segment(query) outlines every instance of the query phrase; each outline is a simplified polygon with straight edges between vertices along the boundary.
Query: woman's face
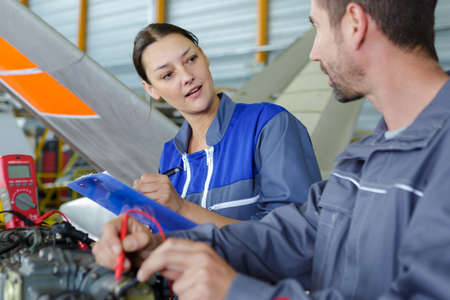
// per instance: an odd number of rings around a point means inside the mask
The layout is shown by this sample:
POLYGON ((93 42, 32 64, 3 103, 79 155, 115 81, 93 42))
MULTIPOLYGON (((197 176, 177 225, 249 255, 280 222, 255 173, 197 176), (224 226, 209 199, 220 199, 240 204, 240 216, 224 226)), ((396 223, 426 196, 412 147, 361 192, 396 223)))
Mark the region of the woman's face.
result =
POLYGON ((212 78, 209 69, 209 62, 201 49, 193 44, 189 39, 179 34, 169 34, 150 45, 145 48, 142 55, 142 61, 147 77, 152 84, 143 82, 144 87, 149 94, 156 99, 162 98, 179 111, 185 116, 207 112, 215 98, 214 88, 212 78))

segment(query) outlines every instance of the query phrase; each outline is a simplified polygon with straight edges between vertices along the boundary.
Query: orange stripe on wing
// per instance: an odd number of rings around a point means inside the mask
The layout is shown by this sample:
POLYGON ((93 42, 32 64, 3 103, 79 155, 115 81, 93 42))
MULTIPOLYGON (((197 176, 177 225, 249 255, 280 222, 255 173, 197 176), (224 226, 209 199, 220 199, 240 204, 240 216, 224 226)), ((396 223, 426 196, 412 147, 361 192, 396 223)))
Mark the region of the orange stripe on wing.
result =
POLYGON ((76 96, 63 86, 47 73, 41 73, 37 74, 22 75, 6 76, 0 76, 1 80, 12 89, 24 100, 38 112, 44 114, 68 116, 96 116, 97 114, 87 105, 76 96))
POLYGON ((28 69, 37 68, 38 66, 32 62, 25 56, 5 40, 0 37, 0 51, 1 55, 0 60, 0 70, 7 70, 28 69))
POLYGON ((37 65, 32 62, 19 51, 0 36, 0 80, 11 89, 15 92, 16 95, 26 102, 38 113, 54 115, 62 117, 99 117, 88 105, 48 74, 40 71, 37 65))

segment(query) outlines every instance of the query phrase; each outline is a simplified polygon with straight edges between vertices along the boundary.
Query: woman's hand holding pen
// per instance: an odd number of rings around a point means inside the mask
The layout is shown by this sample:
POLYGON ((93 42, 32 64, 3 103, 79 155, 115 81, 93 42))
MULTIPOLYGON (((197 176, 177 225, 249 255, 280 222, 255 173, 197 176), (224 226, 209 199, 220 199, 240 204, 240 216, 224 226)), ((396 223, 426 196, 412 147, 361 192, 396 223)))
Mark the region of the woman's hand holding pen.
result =
POLYGON ((179 167, 168 170, 162 174, 144 174, 138 179, 134 181, 133 188, 152 199, 169 208, 190 220, 198 224, 210 223, 214 223, 217 227, 221 227, 231 223, 239 222, 239 220, 229 218, 208 210, 196 204, 183 199, 177 192, 169 179, 169 177, 181 171, 182 167, 179 167))
POLYGON ((179 195, 173 186, 167 175, 161 174, 143 174, 140 178, 134 181, 133 188, 150 198, 171 209, 179 213, 180 213, 183 208, 185 204, 185 200, 179 195))

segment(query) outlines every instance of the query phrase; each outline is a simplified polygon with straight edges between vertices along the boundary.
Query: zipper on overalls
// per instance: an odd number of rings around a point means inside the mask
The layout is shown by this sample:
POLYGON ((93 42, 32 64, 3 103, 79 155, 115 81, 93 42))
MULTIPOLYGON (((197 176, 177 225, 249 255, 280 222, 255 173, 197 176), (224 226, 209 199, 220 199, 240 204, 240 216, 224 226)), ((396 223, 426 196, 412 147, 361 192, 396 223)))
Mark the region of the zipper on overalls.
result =
POLYGON ((181 197, 184 199, 185 199, 187 193, 191 178, 191 171, 188 159, 187 158, 187 154, 185 153, 182 154, 183 167, 186 172, 187 172, 185 184, 184 184, 181 197))
POLYGON ((203 150, 206 152, 207 168, 207 175, 205 183, 201 202, 201 206, 204 208, 208 208, 206 206, 206 202, 210 183, 213 171, 214 166, 213 161, 213 155, 214 149, 215 148, 211 147, 210 148, 203 150))

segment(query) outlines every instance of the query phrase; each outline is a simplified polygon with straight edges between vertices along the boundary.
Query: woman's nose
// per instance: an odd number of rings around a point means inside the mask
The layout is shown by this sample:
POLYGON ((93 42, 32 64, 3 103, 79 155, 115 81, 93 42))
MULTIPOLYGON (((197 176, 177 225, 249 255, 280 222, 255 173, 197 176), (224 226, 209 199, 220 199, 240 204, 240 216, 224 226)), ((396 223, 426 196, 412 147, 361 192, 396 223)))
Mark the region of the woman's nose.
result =
POLYGON ((193 74, 188 69, 184 68, 183 68, 182 72, 182 76, 183 84, 185 85, 189 84, 193 82, 194 78, 193 74))

